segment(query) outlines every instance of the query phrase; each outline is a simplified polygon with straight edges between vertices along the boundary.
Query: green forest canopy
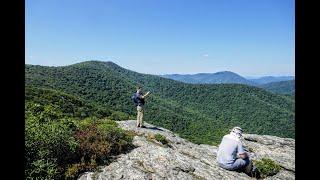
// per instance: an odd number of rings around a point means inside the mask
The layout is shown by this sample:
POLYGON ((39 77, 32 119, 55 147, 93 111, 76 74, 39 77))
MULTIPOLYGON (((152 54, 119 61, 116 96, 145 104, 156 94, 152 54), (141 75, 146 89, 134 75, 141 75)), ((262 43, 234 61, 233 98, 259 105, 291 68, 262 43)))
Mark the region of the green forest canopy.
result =
POLYGON ((40 87, 55 90, 82 99, 87 102, 93 107, 123 113, 122 115, 132 118, 135 116, 135 108, 130 98, 134 91, 136 86, 140 85, 146 90, 152 93, 146 102, 145 121, 171 130, 196 143, 216 144, 220 142, 221 138, 228 130, 234 126, 240 126, 244 129, 246 133, 265 134, 295 138, 294 99, 289 97, 268 92, 260 88, 245 85, 235 84, 188 84, 168 79, 153 75, 139 73, 125 69, 111 62, 89 61, 68 66, 56 67, 50 67, 30 65, 26 65, 26 86, 33 87, 40 87))

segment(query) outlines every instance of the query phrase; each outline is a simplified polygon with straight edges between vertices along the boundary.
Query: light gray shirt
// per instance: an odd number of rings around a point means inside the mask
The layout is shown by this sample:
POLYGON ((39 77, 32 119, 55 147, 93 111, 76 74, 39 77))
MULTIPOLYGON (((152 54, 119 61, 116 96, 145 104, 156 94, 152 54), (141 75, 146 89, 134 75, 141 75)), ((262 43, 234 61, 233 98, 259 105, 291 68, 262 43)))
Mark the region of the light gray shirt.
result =
POLYGON ((230 134, 224 136, 219 146, 217 154, 217 162, 225 166, 229 166, 233 164, 237 158, 237 154, 241 154, 245 152, 243 145, 239 138, 236 137, 230 134))

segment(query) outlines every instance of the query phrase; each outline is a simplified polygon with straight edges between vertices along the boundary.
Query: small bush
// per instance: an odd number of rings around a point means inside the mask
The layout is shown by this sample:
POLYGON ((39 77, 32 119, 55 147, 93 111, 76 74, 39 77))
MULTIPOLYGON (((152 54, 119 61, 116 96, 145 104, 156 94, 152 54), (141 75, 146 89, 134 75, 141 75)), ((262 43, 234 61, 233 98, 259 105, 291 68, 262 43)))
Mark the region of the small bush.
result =
POLYGON ((167 145, 169 143, 167 139, 166 140, 166 136, 165 138, 164 136, 160 134, 156 134, 155 137, 155 138, 159 143, 160 141, 163 145, 167 145))
POLYGON ((25 140, 26 164, 26 177, 36 177, 42 179, 55 179, 59 178, 59 167, 63 167, 65 163, 72 161, 77 144, 73 136, 73 130, 75 126, 69 119, 51 119, 58 117, 53 114, 60 114, 57 111, 56 113, 54 109, 48 110, 52 107, 48 106, 44 108, 48 111, 43 111, 39 113, 35 113, 35 117, 32 113, 28 112, 26 114, 25 140))
POLYGON ((67 179, 76 179, 79 173, 79 172, 83 171, 82 165, 79 163, 75 164, 73 164, 67 168, 66 172, 64 173, 66 174, 64 174, 67 179))
POLYGON ((94 169, 98 166, 97 165, 94 161, 90 163, 83 163, 83 162, 70 165, 67 169, 64 175, 65 175, 65 179, 77 179, 79 175, 80 174, 87 171, 91 171, 96 170, 94 169))
POLYGON ((111 146, 109 142, 106 141, 104 135, 98 132, 97 128, 93 125, 83 130, 79 130, 79 131, 75 133, 75 137, 78 142, 79 142, 79 146, 77 150, 78 156, 83 158, 84 163, 88 163, 92 160, 99 161, 104 161, 102 160, 106 158, 104 156, 109 154, 111 150, 111 146))
POLYGON ((58 177, 58 170, 56 164, 52 162, 42 159, 34 161, 33 161, 28 169, 26 169, 26 179, 33 179, 36 177, 40 179, 54 179, 58 177))
POLYGON ((28 179, 76 179, 80 173, 87 171, 91 171, 96 169, 98 165, 109 163, 113 156, 124 152, 133 147, 132 142, 133 137, 123 130, 117 127, 117 123, 111 120, 107 119, 102 120, 95 117, 91 117, 81 120, 64 116, 59 108, 51 105, 42 105, 28 102, 26 105, 25 118, 26 116, 25 139, 25 155, 26 163, 25 174, 28 179))
POLYGON ((280 171, 281 167, 277 163, 270 159, 266 158, 261 158, 263 159, 254 161, 254 163, 259 172, 261 177, 264 178, 268 176, 271 176, 276 174, 280 171))
POLYGON ((112 112, 110 116, 108 118, 116 121, 127 120, 128 120, 130 116, 126 113, 117 111, 113 111, 115 112, 112 112))
POLYGON ((97 122, 99 120, 95 117, 89 117, 82 120, 76 121, 75 122, 78 130, 83 129, 89 128, 92 124, 97 122))
POLYGON ((112 156, 122 153, 133 147, 132 142, 133 137, 123 130, 117 127, 117 123, 111 120, 106 119, 102 120, 99 120, 95 118, 88 118, 82 121, 78 125, 79 129, 75 133, 75 138, 79 144, 77 151, 76 149, 78 162, 69 166, 65 174, 66 177, 71 178, 77 177, 82 172, 95 170, 97 166, 108 163, 112 160, 112 156))

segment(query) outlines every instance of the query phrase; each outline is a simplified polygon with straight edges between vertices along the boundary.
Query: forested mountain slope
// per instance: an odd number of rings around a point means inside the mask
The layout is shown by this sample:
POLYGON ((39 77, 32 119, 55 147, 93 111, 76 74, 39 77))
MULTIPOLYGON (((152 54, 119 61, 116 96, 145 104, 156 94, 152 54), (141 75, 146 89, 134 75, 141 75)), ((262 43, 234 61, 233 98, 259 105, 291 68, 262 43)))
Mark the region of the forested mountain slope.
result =
POLYGON ((281 94, 294 95, 295 93, 295 80, 291 80, 287 81, 273 82, 269 83, 260 85, 258 86, 260 87, 267 90, 272 92, 281 94))
POLYGON ((294 138, 295 134, 294 111, 294 100, 285 96, 274 94, 258 88, 245 85, 235 84, 188 84, 164 78, 158 76, 139 73, 125 69, 111 62, 90 61, 67 66, 59 67, 49 67, 30 65, 26 65, 26 85, 55 89, 81 98, 101 108, 105 108, 113 110, 121 111, 133 116, 135 115, 135 108, 130 98, 137 85, 142 85, 146 91, 151 91, 151 95, 147 100, 145 115, 145 121, 167 128, 196 143, 218 143, 223 134, 227 132, 232 126, 241 126, 247 133, 260 134, 266 134, 284 137, 289 137, 294 138))

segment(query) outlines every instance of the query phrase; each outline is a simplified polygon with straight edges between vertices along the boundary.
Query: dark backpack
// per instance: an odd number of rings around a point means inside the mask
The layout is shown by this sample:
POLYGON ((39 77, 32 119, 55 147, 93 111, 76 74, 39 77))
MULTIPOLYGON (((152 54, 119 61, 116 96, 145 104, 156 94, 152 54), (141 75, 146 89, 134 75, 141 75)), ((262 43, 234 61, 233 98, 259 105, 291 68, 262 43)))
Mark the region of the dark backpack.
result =
POLYGON ((137 95, 138 94, 134 93, 131 98, 135 105, 137 106, 139 102, 137 96, 137 95))

